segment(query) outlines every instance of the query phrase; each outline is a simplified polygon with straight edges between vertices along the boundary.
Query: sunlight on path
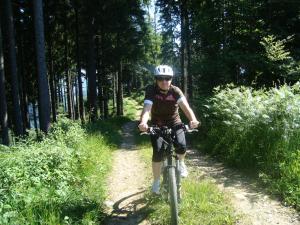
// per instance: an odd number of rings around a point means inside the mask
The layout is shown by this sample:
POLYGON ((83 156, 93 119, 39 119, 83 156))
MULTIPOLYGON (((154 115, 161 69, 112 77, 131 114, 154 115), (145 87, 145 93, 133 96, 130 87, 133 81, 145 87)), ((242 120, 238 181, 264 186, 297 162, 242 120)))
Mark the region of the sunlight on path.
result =
POLYGON ((105 202, 108 209, 109 218, 103 223, 107 225, 116 225, 120 224, 127 225, 132 225, 139 224, 144 225, 149 223, 145 219, 147 215, 147 202, 143 196, 148 187, 146 184, 146 166, 140 159, 134 141, 133 133, 136 128, 135 122, 128 122, 123 127, 123 141, 121 145, 121 148, 114 153, 114 157, 113 168, 108 180, 109 199, 105 202))

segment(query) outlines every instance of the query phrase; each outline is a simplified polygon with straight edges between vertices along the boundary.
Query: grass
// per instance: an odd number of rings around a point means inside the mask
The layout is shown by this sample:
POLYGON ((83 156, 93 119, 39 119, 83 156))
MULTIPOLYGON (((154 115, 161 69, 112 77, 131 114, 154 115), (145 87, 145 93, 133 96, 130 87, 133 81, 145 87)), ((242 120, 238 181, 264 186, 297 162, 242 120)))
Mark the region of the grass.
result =
POLYGON ((48 136, 37 142, 35 138, 30 137, 23 141, 10 147, 0 146, 0 224, 89 224, 100 223, 106 215, 103 208, 103 203, 106 197, 106 191, 105 180, 111 166, 112 156, 113 150, 117 148, 121 135, 121 125, 130 119, 121 117, 103 121, 87 124, 84 128, 77 123, 64 118, 60 118, 59 122, 53 126, 48 136))
MULTIPOLYGON (((235 215, 233 209, 230 204, 229 198, 223 193, 219 191, 215 184, 207 180, 201 180, 197 179, 198 175, 194 172, 191 172, 188 178, 184 179, 182 183, 183 199, 182 203, 180 205, 180 224, 187 225, 196 225, 200 224, 207 225, 235 224, 238 218, 235 215)), ((169 205, 160 198, 152 195, 150 191, 146 194, 146 198, 148 201, 149 211, 150 213, 148 218, 151 222, 151 224, 164 225, 170 224, 170 210, 169 205)), ((141 158, 146 162, 149 180, 149 190, 152 178, 151 171, 151 163, 152 149, 150 144, 149 137, 142 136, 141 138, 136 132, 136 142, 141 152, 141 158)))

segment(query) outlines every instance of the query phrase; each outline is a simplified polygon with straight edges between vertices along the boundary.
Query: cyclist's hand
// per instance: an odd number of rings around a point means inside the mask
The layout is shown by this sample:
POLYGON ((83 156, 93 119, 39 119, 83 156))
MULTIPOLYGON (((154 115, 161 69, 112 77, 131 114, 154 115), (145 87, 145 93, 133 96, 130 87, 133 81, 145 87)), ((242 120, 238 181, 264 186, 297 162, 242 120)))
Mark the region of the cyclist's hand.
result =
POLYGON ((148 126, 147 123, 140 123, 138 126, 139 130, 142 132, 146 132, 148 130, 148 126))
POLYGON ((192 120, 191 122, 190 120, 189 127, 192 129, 194 129, 198 127, 199 125, 200 127, 200 122, 197 120, 192 120))

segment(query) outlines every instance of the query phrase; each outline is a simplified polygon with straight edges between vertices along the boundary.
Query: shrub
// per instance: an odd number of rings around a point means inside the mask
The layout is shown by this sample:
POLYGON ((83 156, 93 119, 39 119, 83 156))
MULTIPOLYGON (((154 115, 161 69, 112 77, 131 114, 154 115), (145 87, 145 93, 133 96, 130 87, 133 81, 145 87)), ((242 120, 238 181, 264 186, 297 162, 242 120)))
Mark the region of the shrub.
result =
POLYGON ((49 135, 38 142, 31 137, 10 147, 0 146, 0 224, 73 224, 83 220, 85 216, 94 218, 94 221, 99 221, 99 217, 103 214, 101 207, 104 200, 104 177, 108 169, 108 163, 106 162, 109 157, 110 147, 101 134, 88 135, 82 127, 76 122, 61 117, 60 119, 51 129, 49 135), (92 177, 98 180, 93 188, 93 196, 88 192, 93 181, 92 177))
POLYGON ((284 85, 279 88, 275 87, 268 90, 265 89, 255 90, 249 87, 235 87, 232 85, 228 85, 224 88, 219 87, 215 89, 213 97, 211 97, 207 104, 203 105, 203 111, 207 133, 207 138, 205 142, 205 149, 224 158, 230 164, 242 168, 252 169, 257 172, 263 181, 268 184, 275 193, 280 193, 289 204, 300 207, 300 174, 299 170, 300 130, 300 82, 292 86, 284 85))

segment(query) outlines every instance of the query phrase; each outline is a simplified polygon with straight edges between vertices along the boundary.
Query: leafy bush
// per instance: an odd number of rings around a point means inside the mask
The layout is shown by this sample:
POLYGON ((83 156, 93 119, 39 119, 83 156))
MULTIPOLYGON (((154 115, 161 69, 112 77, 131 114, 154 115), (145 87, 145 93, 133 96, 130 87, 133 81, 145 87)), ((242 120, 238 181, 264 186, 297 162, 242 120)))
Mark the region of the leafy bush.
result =
POLYGON ((279 88, 275 87, 269 90, 263 89, 257 90, 247 87, 235 87, 232 85, 228 85, 224 88, 216 88, 213 96, 203 108, 203 114, 207 131, 207 136, 205 142, 205 149, 213 153, 222 156, 229 164, 242 168, 252 169, 257 172, 263 181, 270 185, 272 191, 276 193, 280 193, 288 204, 294 205, 300 208, 300 107, 300 82, 292 86, 284 85, 279 88))
POLYGON ((58 123, 54 124, 48 136, 43 138, 41 142, 36 142, 33 138, 29 138, 11 147, 0 146, 0 224, 74 224, 75 222, 84 221, 84 217, 93 217, 95 221, 99 221, 99 216, 103 215, 101 207, 104 200, 103 179, 109 168, 108 162, 110 147, 104 138, 100 133, 93 135, 88 135, 84 129, 77 123, 61 117, 58 123), (98 180, 96 183, 97 187, 93 186, 93 196, 88 192, 93 181, 92 177, 98 180))

